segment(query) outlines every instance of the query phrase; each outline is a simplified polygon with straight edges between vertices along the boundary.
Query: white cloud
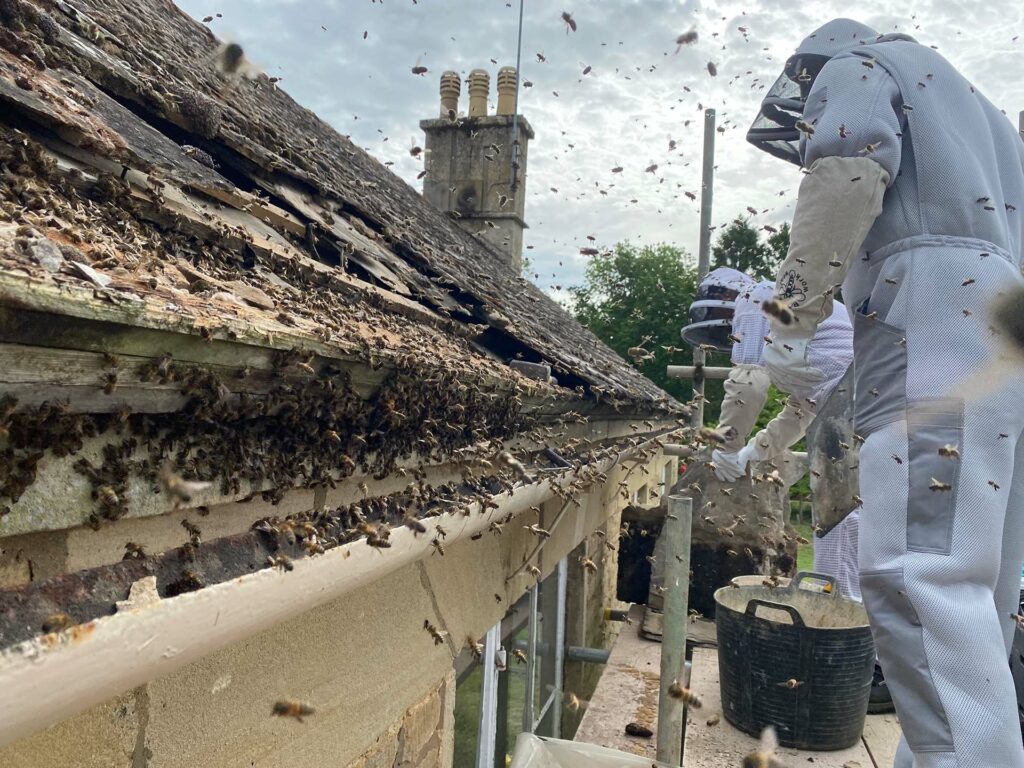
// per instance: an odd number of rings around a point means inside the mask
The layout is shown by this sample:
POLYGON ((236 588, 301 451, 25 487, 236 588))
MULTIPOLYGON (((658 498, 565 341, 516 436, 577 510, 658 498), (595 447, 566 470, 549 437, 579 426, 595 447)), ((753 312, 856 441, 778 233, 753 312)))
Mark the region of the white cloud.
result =
MULTIPOLYGON (((670 0, 565 0, 579 31, 567 34, 559 17, 563 7, 544 0, 526 0, 522 76, 536 84, 520 93, 520 108, 537 132, 529 151, 526 242, 542 288, 579 283, 586 263, 577 250, 589 233, 605 246, 627 238, 646 243, 667 241, 697 252, 698 207, 682 193, 699 191, 703 117, 697 106, 714 107, 725 133, 716 134, 715 224, 721 225, 751 206, 761 211, 755 223, 778 223, 791 217, 799 171, 752 148, 743 138, 761 97, 801 38, 828 19, 850 14, 882 31, 902 30, 939 49, 996 104, 1013 116, 1024 107, 1024 85, 1016 65, 1024 54, 1024 9, 1018 0, 990 0, 984 3, 926 0, 897 16, 888 1, 864 0, 853 7, 837 0, 799 4, 774 0, 744 2, 674 2, 670 0), (676 53, 675 36, 694 26, 700 34, 699 42, 676 53), (707 61, 717 64, 718 77, 708 75, 707 61), (658 163, 657 174, 643 173, 650 163, 658 163), (668 152, 669 137, 677 141, 676 152, 668 152)), ((422 141, 417 121, 438 113, 437 81, 442 70, 486 67, 494 76, 498 66, 514 64, 519 0, 301 0, 177 0, 196 19, 219 10, 224 16, 210 24, 215 34, 235 40, 292 95, 418 188, 422 163, 409 155, 410 138, 422 141), (418 60, 431 71, 422 78, 409 71, 418 60)))

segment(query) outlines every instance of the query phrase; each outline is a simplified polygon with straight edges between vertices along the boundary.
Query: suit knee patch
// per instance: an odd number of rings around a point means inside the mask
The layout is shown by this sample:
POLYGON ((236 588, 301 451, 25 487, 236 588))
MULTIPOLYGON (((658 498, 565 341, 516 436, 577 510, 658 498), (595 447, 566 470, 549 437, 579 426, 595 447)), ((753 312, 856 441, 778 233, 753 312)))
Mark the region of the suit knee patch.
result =
POLYGON ((857 311, 854 316, 854 336, 855 424, 858 434, 863 437, 888 424, 903 420, 906 414, 906 350, 905 333, 899 329, 857 311))
POLYGON ((898 708, 904 734, 912 734, 908 741, 915 752, 953 752, 953 740, 948 721, 929 669, 920 620, 909 598, 902 570, 862 572, 860 579, 863 599, 872 619, 872 628, 886 679, 898 708))

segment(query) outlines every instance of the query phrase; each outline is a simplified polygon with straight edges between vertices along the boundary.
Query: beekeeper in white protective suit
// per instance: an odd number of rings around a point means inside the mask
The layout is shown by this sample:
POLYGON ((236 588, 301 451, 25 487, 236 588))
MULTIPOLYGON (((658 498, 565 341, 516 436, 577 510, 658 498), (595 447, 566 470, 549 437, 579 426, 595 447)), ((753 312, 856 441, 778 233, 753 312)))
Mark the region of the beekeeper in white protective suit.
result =
MULTIPOLYGON (((712 455, 716 475, 721 481, 734 482, 745 474, 749 465, 765 462, 775 465, 789 486, 806 473, 802 462, 796 462, 788 453, 789 448, 804 436, 819 407, 823 406, 844 376, 853 359, 853 331, 846 308, 840 302, 834 302, 833 315, 818 328, 810 350, 811 358, 824 373, 826 379, 812 390, 791 393, 782 411, 755 435, 747 439, 767 401, 770 382, 763 355, 770 323, 761 306, 774 297, 774 281, 757 283, 748 275, 730 268, 718 268, 710 272, 702 282, 690 311, 691 325, 684 330, 684 339, 730 349, 733 365, 724 383, 725 393, 720 412, 719 432, 728 437, 712 455), (694 327, 705 329, 700 340, 694 336, 694 327), (715 312, 716 305, 725 308, 728 300, 727 312, 715 312), (721 342, 723 336, 731 346, 727 347, 721 342)), ((861 600, 857 574, 857 510, 827 534, 814 540, 814 571, 834 576, 842 593, 852 599, 861 600)))
POLYGON ((765 361, 774 380, 812 386, 824 379, 806 350, 822 318, 829 316, 836 286, 854 312, 856 430, 866 440, 860 452, 861 495, 860 580, 877 647, 905 737, 895 764, 920 768, 1024 768, 1015 694, 1008 665, 1024 546, 1024 372, 1003 373, 966 392, 963 377, 995 366, 1003 341, 989 329, 988 307, 1001 293, 1022 288, 1021 247, 1024 231, 1024 144, 1008 119, 936 51, 903 35, 883 36, 856 22, 835 19, 804 40, 769 93, 747 137, 754 143, 809 170, 800 185, 788 256, 780 269, 776 291, 789 308, 774 319, 765 361))

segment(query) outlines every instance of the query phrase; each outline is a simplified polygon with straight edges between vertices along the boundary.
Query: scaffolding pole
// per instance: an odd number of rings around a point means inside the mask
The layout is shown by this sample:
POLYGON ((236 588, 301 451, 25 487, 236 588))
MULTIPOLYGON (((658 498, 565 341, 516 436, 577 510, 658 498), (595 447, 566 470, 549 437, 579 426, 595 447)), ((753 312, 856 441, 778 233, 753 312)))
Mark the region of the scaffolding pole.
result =
MULTIPOLYGON (((705 109, 704 116, 703 160, 698 260, 698 283, 705 277, 709 269, 713 191, 715 124, 716 113, 714 109, 705 109)), ((692 415, 693 426, 698 429, 703 426, 704 403, 703 405, 704 383, 703 367, 705 362, 705 351, 695 348, 693 354, 693 363, 697 370, 693 378, 692 388, 695 400, 692 415)))
POLYGON ((661 641, 660 686, 656 746, 656 760, 672 765, 681 765, 685 703, 669 695, 669 689, 673 682, 685 685, 685 667, 692 518, 692 498, 675 495, 668 498, 668 512, 660 535, 665 537, 663 572, 664 599, 663 630, 661 641))

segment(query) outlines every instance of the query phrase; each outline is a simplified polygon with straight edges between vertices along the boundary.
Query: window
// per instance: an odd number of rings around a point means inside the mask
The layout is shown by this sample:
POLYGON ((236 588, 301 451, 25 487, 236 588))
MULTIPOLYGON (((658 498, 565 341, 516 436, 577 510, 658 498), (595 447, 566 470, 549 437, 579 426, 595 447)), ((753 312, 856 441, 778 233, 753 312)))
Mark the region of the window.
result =
POLYGON ((565 600, 568 570, 564 557, 549 577, 529 590, 483 638, 484 651, 479 662, 467 651, 456 659, 457 685, 456 690, 454 768, 504 768, 520 732, 527 731, 557 737, 560 730, 565 634, 565 600))

